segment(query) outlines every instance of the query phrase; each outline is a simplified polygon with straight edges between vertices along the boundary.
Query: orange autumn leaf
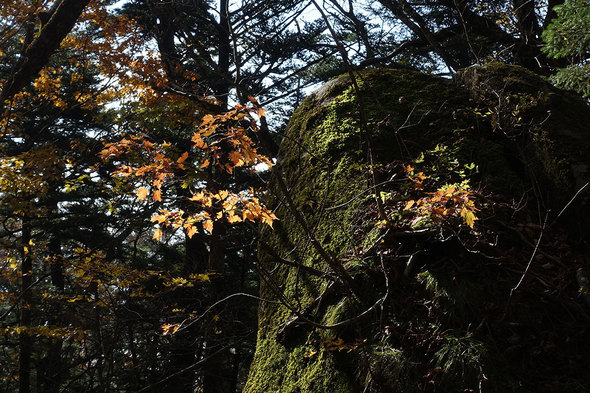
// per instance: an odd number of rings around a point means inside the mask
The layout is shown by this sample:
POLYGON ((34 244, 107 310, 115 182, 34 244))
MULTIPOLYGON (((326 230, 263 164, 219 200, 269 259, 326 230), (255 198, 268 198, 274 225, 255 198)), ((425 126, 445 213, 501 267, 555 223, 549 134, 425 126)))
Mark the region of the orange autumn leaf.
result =
POLYGON ((244 165, 245 163, 242 156, 239 152, 235 151, 232 152, 228 154, 229 157, 232 161, 234 164, 234 166, 239 167, 244 165))
POLYGON ((194 133, 192 138, 191 139, 194 144, 194 146, 200 149, 203 149, 207 147, 206 143, 204 141, 199 134, 195 133, 194 133))
POLYGON ((416 174, 416 177, 421 180, 424 180, 428 178, 427 176, 422 173, 424 172, 418 172, 420 173, 416 174))
POLYGON ((142 200, 146 198, 148 194, 149 191, 144 187, 141 187, 135 191, 137 196, 137 200, 142 200))
POLYGON ((242 220, 243 219, 239 216, 232 213, 231 212, 228 216, 228 222, 231 223, 241 222, 242 220))
POLYGON ((162 215, 156 215, 151 218, 151 222, 158 222, 156 223, 161 224, 163 223, 168 219, 166 215, 164 214, 160 214, 162 215))
POLYGON ((159 202, 163 201, 162 200, 161 194, 161 190, 159 189, 155 189, 153 193, 153 199, 159 202))
POLYGON ((181 156, 177 161, 178 164, 180 164, 184 162, 188 157, 189 153, 188 152, 184 152, 181 156))
POLYGON ((188 199, 191 201, 193 201, 198 202, 204 199, 204 193, 202 192, 200 192, 193 195, 193 196, 188 199))
POLYGON ((212 233, 213 229, 213 222, 210 220, 205 220, 205 222, 203 224, 204 229, 208 231, 210 233, 212 233))
POLYGON ((197 231, 197 229, 196 227, 191 225, 186 229, 187 235, 190 238, 192 238, 197 231))

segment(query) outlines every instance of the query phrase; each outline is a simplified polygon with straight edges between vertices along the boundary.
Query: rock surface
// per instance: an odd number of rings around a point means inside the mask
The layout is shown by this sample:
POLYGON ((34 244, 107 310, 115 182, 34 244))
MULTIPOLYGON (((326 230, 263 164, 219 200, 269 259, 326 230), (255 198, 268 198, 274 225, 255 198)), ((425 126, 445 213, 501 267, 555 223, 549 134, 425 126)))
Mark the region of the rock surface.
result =
POLYGON ((264 235, 260 253, 261 297, 272 301, 260 304, 258 342, 245 393, 290 392, 312 393, 361 392, 588 392, 590 382, 586 366, 590 363, 590 311, 576 281, 576 272, 590 270, 587 254, 588 226, 588 190, 583 187, 590 178, 590 110, 585 102, 518 67, 496 64, 462 70, 454 81, 411 71, 377 69, 362 71, 356 77, 361 92, 358 96, 348 75, 333 80, 307 98, 290 120, 270 192, 280 220, 264 235), (320 249, 345 268, 352 279, 352 286, 328 265, 320 249), (305 219, 305 225, 297 221, 291 212, 295 207, 305 219), (289 198, 282 193, 279 174, 289 190, 289 198), (476 221, 470 222, 465 210, 474 213, 476 221))

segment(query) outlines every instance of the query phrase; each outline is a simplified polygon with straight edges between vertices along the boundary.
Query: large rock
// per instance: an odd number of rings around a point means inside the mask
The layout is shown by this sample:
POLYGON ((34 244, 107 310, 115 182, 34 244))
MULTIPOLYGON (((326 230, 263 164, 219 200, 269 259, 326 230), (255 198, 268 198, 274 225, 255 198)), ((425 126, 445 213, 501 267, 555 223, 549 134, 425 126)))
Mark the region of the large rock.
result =
POLYGON ((361 94, 359 99, 348 75, 335 79, 307 98, 291 119, 280 153, 280 166, 270 191, 280 219, 274 230, 264 234, 261 249, 262 297, 270 301, 260 303, 257 349, 245 391, 319 393, 352 392, 577 392, 590 390, 587 367, 590 362, 589 306, 579 291, 589 266, 586 254, 588 200, 585 188, 590 160, 590 111, 583 100, 554 88, 535 75, 517 67, 498 64, 463 70, 454 81, 410 71, 380 69, 363 71, 356 76, 361 94), (317 240, 332 259, 343 265, 354 281, 351 286, 330 268, 313 242, 317 240), (474 202, 478 219, 473 227, 459 212, 466 199, 474 202), (451 187, 462 191, 442 205, 432 199, 438 189, 442 195, 451 187), (278 178, 281 172, 290 197, 283 196, 278 178), (293 206, 305 217, 305 225, 293 218, 293 206), (381 200, 385 218, 376 203, 375 190, 381 200), (379 185, 375 188, 372 170, 379 185))

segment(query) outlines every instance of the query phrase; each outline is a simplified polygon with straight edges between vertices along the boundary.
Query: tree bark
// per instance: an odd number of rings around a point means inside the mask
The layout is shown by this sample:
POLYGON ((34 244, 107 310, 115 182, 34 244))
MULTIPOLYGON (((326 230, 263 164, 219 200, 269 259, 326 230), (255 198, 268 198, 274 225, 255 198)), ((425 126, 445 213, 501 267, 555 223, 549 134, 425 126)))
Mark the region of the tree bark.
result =
MULTIPOLYGON (((220 21, 218 31, 219 46, 218 51, 218 66, 220 71, 226 75, 229 73, 230 57, 230 37, 228 0, 220 0, 219 5, 220 21)), ((229 84, 225 78, 220 77, 216 93, 217 98, 223 103, 223 110, 227 110, 229 92, 230 88, 229 84)))
POLYGON ((41 26, 37 37, 26 47, 22 56, 15 66, 10 76, 4 85, 0 94, 0 108, 3 109, 5 101, 9 100, 37 75, 47 63, 50 57, 59 47, 62 41, 72 29, 80 15, 90 0, 63 0, 54 5, 51 9, 47 23, 41 26))
POLYGON ((22 227, 21 248, 22 257, 21 264, 21 295, 20 326, 25 329, 20 333, 19 340, 19 393, 31 393, 31 367, 32 341, 29 330, 32 320, 31 314, 32 300, 31 285, 32 287, 32 259, 29 252, 31 237, 31 227, 27 217, 23 217, 22 227))

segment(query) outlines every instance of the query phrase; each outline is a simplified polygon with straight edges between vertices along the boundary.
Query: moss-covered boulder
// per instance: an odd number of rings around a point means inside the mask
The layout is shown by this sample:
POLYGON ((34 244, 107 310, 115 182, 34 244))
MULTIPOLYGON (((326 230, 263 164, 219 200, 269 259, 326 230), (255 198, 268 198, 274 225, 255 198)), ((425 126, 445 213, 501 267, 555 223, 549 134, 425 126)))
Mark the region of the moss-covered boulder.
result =
POLYGON ((589 266, 586 253, 587 227, 582 216, 588 212, 584 187, 590 162, 590 111, 584 102, 520 68, 503 64, 465 69, 454 81, 411 71, 375 69, 357 73, 354 84, 346 74, 330 82, 306 99, 289 123, 270 193, 280 221, 262 237, 260 259, 262 285, 257 348, 245 392, 321 392, 581 392, 590 389, 586 367, 590 362, 589 308, 579 290, 589 266))

